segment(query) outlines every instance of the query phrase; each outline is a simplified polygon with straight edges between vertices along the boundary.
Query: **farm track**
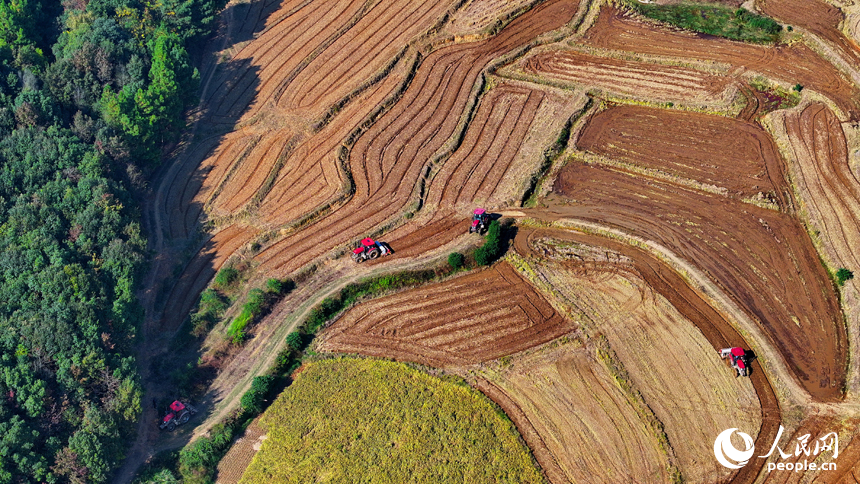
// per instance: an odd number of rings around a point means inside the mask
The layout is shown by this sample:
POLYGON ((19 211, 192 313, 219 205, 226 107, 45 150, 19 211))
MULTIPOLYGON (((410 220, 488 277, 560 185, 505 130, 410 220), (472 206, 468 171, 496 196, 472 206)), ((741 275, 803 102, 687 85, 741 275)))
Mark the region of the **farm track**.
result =
MULTIPOLYGON (((368 234, 383 233, 396 254, 365 266, 393 267, 463 238, 471 206, 503 206, 511 202, 512 180, 523 179, 521 145, 533 139, 547 106, 560 104, 543 88, 503 79, 482 79, 487 64, 545 32, 562 26, 578 10, 571 0, 547 0, 486 41, 450 45, 427 55, 403 46, 422 36, 447 8, 448 4, 289 0, 252 3, 232 10, 236 48, 232 61, 209 69, 203 118, 207 128, 161 180, 156 208, 167 225, 154 224, 175 247, 194 239, 205 216, 216 229, 186 266, 157 312, 165 315, 146 330, 173 334, 216 272, 234 253, 246 258, 248 243, 275 240, 249 262, 262 277, 284 277, 332 252, 333 248, 368 234), (407 71, 415 54, 417 71, 407 71), (385 112, 367 117, 381 105, 385 112)), ((732 199, 701 193, 619 169, 580 165, 562 172, 557 187, 568 189, 571 200, 552 195, 549 209, 531 212, 537 219, 572 217, 606 224, 661 244, 703 270, 761 326, 772 344, 816 401, 839 400, 848 345, 832 286, 821 269, 809 238, 793 217, 795 205, 781 174, 785 169, 766 133, 753 123, 679 112, 633 107, 611 107, 589 119, 577 147, 640 168, 725 189, 732 199), (738 201, 751 198, 779 207, 781 214, 738 201)), ((605 7, 583 39, 587 47, 658 56, 729 64, 727 75, 566 50, 542 52, 511 66, 556 86, 588 86, 639 99, 643 89, 649 102, 684 101, 692 105, 725 104, 742 77, 753 71, 790 84, 797 82, 829 98, 851 121, 860 118, 858 90, 832 66, 804 45, 765 47, 670 31, 605 7)), ((396 295, 361 304, 335 323, 353 325, 341 334, 340 349, 449 367, 483 362, 549 341, 575 328, 567 319, 546 315, 530 295, 550 304, 506 264, 500 264, 472 282, 449 290, 463 300, 450 302, 446 291, 429 292, 421 303, 396 295), (471 305, 485 295, 503 299, 506 304, 471 305), (509 271, 524 284, 510 283, 509 271)), ((837 247, 838 260, 854 265, 859 187, 849 167, 838 116, 819 103, 772 117, 789 134, 809 192, 825 194, 802 201, 824 219, 823 240, 837 247)), ((569 404, 569 394, 544 395, 546 401, 529 400, 535 374, 558 379, 559 388, 600 389, 609 380, 603 366, 577 356, 571 370, 544 364, 506 390, 486 381, 486 391, 509 397, 502 405, 520 429, 552 482, 566 482, 571 464, 555 457, 570 442, 552 442, 552 428, 582 424, 564 420, 549 424, 532 419, 528 408, 569 404)), ((697 326, 713 346, 750 345, 674 271, 644 252, 600 237, 568 235, 594 245, 610 247, 634 260, 634 272, 697 326)), ((651 455, 647 435, 610 426, 624 444, 590 463, 599 473, 620 462, 635 469, 629 480, 665 480, 667 466, 651 455)), ((752 378, 763 416, 755 447, 769 447, 781 420, 778 400, 757 362, 752 378)), ((659 399, 656 382, 666 376, 641 371, 649 356, 622 354, 632 334, 605 332, 647 401, 659 399)), ((843 50, 855 48, 823 17, 808 18, 806 28, 843 50)), ((653 407, 672 443, 678 442, 685 419, 662 401, 653 407)), ((731 476, 732 482, 753 482, 765 464, 758 459, 731 476)), ((740 117, 748 121, 761 119, 761 98, 740 88, 750 101, 740 117)), ((598 391, 573 407, 622 402, 598 391)), ((847 480, 860 458, 860 450, 847 449, 843 477, 847 480)), ((241 379, 251 366, 241 361, 224 373, 241 379)), ((791 6, 795 0, 767 1, 771 9, 791 6)), ((574 448, 590 449, 588 435, 582 434, 574 448)), ((477 0, 494 12, 508 6, 477 0)), ((689 469, 689 456, 678 454, 681 469, 689 469)), ((610 475, 631 471, 622 464, 610 475)))
MULTIPOLYGON (((533 229, 519 231, 513 243, 518 253, 542 257, 541 253, 533 249, 533 240, 549 237, 595 247, 603 247, 630 260, 637 275, 643 279, 649 287, 666 299, 675 309, 699 329, 715 350, 726 347, 746 345, 744 339, 731 325, 726 318, 709 305, 696 290, 689 286, 677 272, 644 250, 599 236, 589 235, 556 229, 533 229)), ((776 436, 781 420, 779 403, 772 387, 758 362, 754 361, 750 380, 755 390, 761 410, 761 427, 755 440, 756 449, 770 446, 776 436)), ((742 483, 753 482, 764 466, 764 461, 756 459, 738 471, 731 477, 730 482, 742 483)), ((682 442, 669 442, 674 445, 687 445, 682 442)), ((598 267, 606 269, 606 263, 601 263, 598 267)))
POLYGON ((490 269, 360 304, 348 312, 326 331, 319 348, 329 351, 388 357, 439 367, 459 366, 483 362, 521 351, 550 341, 572 331, 576 326, 562 316, 507 264, 501 263, 490 269))
POLYGON ((619 95, 668 102, 684 101, 694 103, 726 103, 727 91, 733 82, 729 77, 710 74, 692 69, 597 56, 573 50, 553 50, 528 57, 518 63, 518 70, 526 74, 559 83, 577 86, 593 86, 619 95))
POLYGON ((845 329, 834 288, 819 260, 808 234, 795 218, 723 197, 684 188, 662 181, 609 168, 572 163, 561 171, 554 188, 566 198, 552 197, 549 211, 559 215, 601 223, 658 242, 704 271, 752 317, 787 361, 802 386, 818 401, 840 400, 844 382, 847 347, 845 329), (807 349, 811 347, 818 349, 813 355, 807 349))
POLYGON ((675 31, 629 16, 612 7, 603 7, 595 23, 579 41, 593 47, 643 54, 702 61, 714 61, 731 65, 731 75, 752 71, 791 84, 798 83, 827 97, 839 107, 853 121, 860 119, 860 91, 829 63, 803 44, 772 47, 737 42, 685 32, 675 31))
POLYGON ((756 124, 717 116, 636 106, 616 106, 605 110, 592 117, 576 143, 578 148, 615 160, 722 188, 733 198, 744 199, 762 193, 771 197, 783 211, 791 207, 789 195, 783 179, 784 167, 778 152, 768 133, 756 124))

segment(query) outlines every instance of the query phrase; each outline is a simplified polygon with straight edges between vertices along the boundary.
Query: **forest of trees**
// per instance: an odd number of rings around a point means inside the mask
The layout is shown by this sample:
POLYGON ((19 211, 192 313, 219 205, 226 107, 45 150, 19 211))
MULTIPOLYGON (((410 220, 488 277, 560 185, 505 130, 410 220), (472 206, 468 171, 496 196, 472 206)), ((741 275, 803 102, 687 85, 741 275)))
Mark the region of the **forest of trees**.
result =
POLYGON ((0 482, 105 482, 123 457, 140 413, 141 387, 132 350, 143 314, 135 296, 147 250, 134 193, 143 187, 143 175, 159 163, 164 145, 172 142, 185 125, 183 113, 195 101, 199 76, 187 53, 189 48, 200 50, 226 0, 89 0, 0 0, 0 482))

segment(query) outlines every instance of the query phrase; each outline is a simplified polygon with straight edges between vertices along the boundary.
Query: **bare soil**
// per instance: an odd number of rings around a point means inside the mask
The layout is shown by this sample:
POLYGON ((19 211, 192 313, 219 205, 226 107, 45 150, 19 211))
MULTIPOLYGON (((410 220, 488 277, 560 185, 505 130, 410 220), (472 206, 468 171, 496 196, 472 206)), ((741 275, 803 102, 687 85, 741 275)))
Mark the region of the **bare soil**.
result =
MULTIPOLYGON (((572 258, 567 264, 568 268, 582 274, 619 271, 623 274, 630 270, 627 266, 631 265, 635 276, 644 280, 648 287, 661 296, 685 318, 694 324, 711 345, 715 356, 718 349, 733 346, 748 346, 742 336, 734 330, 726 318, 709 305, 698 291, 689 286, 677 272, 645 250, 602 237, 555 229, 520 230, 515 240, 515 247, 518 253, 543 257, 549 256, 534 242, 547 238, 555 239, 598 249, 595 254, 578 261, 572 258)), ((781 420, 781 410, 774 390, 757 361, 753 361, 750 380, 759 401, 761 426, 757 433, 755 444, 758 449, 771 444, 776 436, 781 420)), ((764 466, 764 460, 755 460, 732 475, 728 481, 737 483, 752 482, 764 466)), ((647 388, 639 388, 650 405, 655 393, 682 391, 678 382, 663 385, 652 381, 644 384, 647 388)), ((671 445, 690 446, 683 436, 672 439, 672 434, 675 430, 666 428, 671 445)), ((691 469, 684 464, 682 457, 681 471, 707 473, 711 467, 700 464, 691 469)), ((636 374, 636 361, 628 358, 624 363, 625 367, 630 366, 631 377, 636 374)), ((622 354, 631 349, 622 343, 618 350, 622 354)), ((710 411, 723 415, 718 407, 710 407, 710 411)), ((713 362, 712 357, 704 356, 705 360, 713 362)), ((701 360, 691 367, 703 364, 701 360)), ((660 331, 649 327, 649 331, 660 331)), ((739 417, 736 412, 732 417, 739 417)))
POLYGON ((768 133, 756 124, 712 115, 634 106, 616 106, 594 115, 577 141, 577 148, 631 164, 722 188, 731 196, 738 199, 751 198, 761 194, 785 209, 789 195, 783 193, 784 186, 782 161, 768 133))
POLYGON ((553 190, 563 195, 550 197, 549 210, 557 214, 606 224, 660 243, 703 270, 753 318, 788 362, 797 379, 814 398, 825 401, 840 400, 845 379, 846 337, 845 328, 834 287, 820 262, 808 234, 794 217, 723 197, 681 187, 664 181, 605 167, 571 163, 560 172, 553 190))
MULTIPOLYGON (((500 405, 521 429, 526 421, 535 429, 537 436, 546 446, 549 456, 538 452, 536 456, 543 469, 553 469, 546 474, 554 484, 584 482, 629 482, 652 483, 669 482, 669 459, 626 395, 616 383, 609 371, 597 360, 593 349, 570 344, 557 347, 550 347, 516 357, 512 365, 485 369, 478 374, 490 382, 476 385, 500 405)), ((541 448, 525 438, 533 447, 541 448)))
POLYGON ((319 348, 326 351, 388 357, 440 367, 459 366, 482 362, 518 352, 549 341, 572 331, 576 326, 560 314, 505 262, 490 269, 360 304, 340 318, 321 336, 319 348))
POLYGON ((594 47, 659 56, 700 61, 713 61, 726 64, 731 68, 730 74, 735 75, 748 71, 758 73, 791 85, 798 83, 827 97, 844 111, 851 120, 860 120, 860 96, 857 88, 832 65, 802 43, 796 43, 789 45, 767 46, 736 42, 714 37, 669 29, 632 16, 612 7, 604 7, 595 23, 586 33, 581 42, 594 47))
POLYGON ((729 104, 734 91, 730 86, 734 83, 729 77, 712 74, 688 68, 663 65, 597 56, 584 52, 572 50, 552 50, 525 58, 519 64, 519 68, 522 72, 565 84, 596 87, 614 94, 639 99, 646 99, 652 102, 676 103, 683 102, 695 104, 729 104))

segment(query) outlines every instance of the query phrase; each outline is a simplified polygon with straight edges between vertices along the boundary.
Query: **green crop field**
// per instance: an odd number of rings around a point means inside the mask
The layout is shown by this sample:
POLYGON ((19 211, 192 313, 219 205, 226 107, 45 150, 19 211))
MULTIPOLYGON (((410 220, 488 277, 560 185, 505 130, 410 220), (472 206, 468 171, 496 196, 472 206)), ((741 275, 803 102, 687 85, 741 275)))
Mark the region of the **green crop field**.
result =
POLYGON ((341 358, 310 363, 261 418, 268 437, 242 478, 242 483, 309 482, 343 483, 538 483, 544 480, 510 420, 483 395, 462 382, 437 378, 399 363, 369 359, 341 358))

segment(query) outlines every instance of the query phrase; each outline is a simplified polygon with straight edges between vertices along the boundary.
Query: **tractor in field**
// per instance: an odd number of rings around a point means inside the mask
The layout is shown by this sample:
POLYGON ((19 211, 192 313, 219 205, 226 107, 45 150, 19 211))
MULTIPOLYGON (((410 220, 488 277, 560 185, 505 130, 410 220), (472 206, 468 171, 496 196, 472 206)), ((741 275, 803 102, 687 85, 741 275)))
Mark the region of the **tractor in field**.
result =
POLYGON ((170 411, 163 418, 159 426, 163 430, 171 431, 175 430, 176 426, 187 423, 193 415, 197 413, 197 409, 189 404, 184 404, 177 400, 170 404, 170 411))
POLYGON ((728 359, 731 365, 737 372, 736 377, 741 376, 750 377, 750 370, 751 358, 743 348, 737 347, 733 347, 731 348, 722 348, 719 352, 722 359, 728 359))
POLYGON ((376 259, 381 256, 392 254, 391 248, 386 243, 376 241, 371 238, 366 238, 361 241, 360 246, 352 250, 352 257, 355 262, 360 263, 366 260, 371 260, 376 259))
POLYGON ((489 225, 490 219, 489 215, 485 209, 480 208, 476 208, 473 213, 472 221, 470 226, 469 233, 474 233, 483 234, 487 229, 489 225))

